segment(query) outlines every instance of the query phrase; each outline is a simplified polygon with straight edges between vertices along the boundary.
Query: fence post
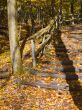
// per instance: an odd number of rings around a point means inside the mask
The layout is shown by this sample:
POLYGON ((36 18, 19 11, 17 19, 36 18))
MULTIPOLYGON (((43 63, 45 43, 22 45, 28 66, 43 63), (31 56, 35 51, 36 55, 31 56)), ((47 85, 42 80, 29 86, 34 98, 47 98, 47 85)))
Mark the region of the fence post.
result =
POLYGON ((56 16, 55 20, 56 22, 55 26, 56 24, 56 29, 59 29, 59 16, 56 16))
MULTIPOLYGON (((45 40, 45 35, 43 35, 42 44, 44 44, 45 40)), ((45 52, 45 46, 42 51, 42 56, 45 52)))
POLYGON ((79 25, 79 20, 80 16, 78 13, 77 17, 77 21, 79 25))
POLYGON ((74 15, 73 14, 71 15, 73 22, 72 20, 72 25, 74 25, 74 15))
POLYGON ((35 40, 33 39, 31 40, 32 48, 32 57, 33 67, 36 67, 36 63, 35 50, 35 40))

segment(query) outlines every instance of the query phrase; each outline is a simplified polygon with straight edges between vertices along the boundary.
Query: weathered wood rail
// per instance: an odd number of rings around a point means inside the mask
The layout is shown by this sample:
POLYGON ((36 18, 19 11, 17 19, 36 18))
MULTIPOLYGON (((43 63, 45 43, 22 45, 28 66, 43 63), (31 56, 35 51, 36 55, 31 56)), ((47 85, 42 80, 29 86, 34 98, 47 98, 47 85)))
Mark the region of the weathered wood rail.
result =
POLYGON ((47 45, 51 38, 51 34, 50 34, 54 24, 54 20, 51 20, 49 24, 47 27, 43 28, 37 32, 38 32, 27 38, 27 41, 31 40, 31 44, 32 44, 32 61, 33 61, 33 67, 35 67, 36 66, 36 59, 40 52, 42 52, 42 50, 44 50, 45 46, 47 45), (36 39, 41 38, 44 39, 45 36, 45 40, 42 40, 42 43, 41 46, 36 50, 36 47, 35 47, 35 41, 36 41, 36 39), (36 50, 36 51, 35 50, 36 50))

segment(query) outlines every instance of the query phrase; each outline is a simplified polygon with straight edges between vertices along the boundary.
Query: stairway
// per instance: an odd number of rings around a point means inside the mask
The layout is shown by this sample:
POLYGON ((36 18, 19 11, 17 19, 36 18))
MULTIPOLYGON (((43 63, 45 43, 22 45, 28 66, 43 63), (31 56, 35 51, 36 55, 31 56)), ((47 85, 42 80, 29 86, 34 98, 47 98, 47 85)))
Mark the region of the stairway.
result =
POLYGON ((49 45, 47 49, 48 51, 47 55, 44 55, 50 58, 43 59, 45 58, 42 59, 42 63, 40 59, 40 61, 42 66, 41 67, 40 71, 36 70, 38 69, 32 70, 29 72, 35 75, 42 77, 42 80, 40 81, 32 82, 34 83, 30 85, 32 85, 39 86, 44 88, 53 89, 70 90, 82 90, 81 86, 80 85, 81 81, 82 83, 82 73, 81 75, 82 71, 82 49, 81 51, 82 47, 81 45, 82 43, 82 36, 81 32, 77 34, 75 34, 77 26, 76 28, 75 26, 75 32, 73 28, 73 30, 74 31, 68 34, 62 33, 61 36, 55 36, 54 34, 54 37, 52 45, 49 45), (48 78, 46 77, 51 77, 53 80, 48 83, 48 84, 43 81, 43 78, 48 78), (66 81, 64 82, 65 81, 60 81, 61 79, 64 80, 66 81), (59 83, 57 80, 59 79, 59 83), (49 53, 49 56, 48 55, 49 53))

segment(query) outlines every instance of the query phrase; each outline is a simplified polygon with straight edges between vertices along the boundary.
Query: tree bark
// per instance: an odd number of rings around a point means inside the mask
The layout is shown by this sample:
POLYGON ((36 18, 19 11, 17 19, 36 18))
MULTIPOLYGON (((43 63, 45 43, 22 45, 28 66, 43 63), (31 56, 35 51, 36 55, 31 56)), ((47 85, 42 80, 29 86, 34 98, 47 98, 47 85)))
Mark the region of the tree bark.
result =
MULTIPOLYGON (((80 0, 80 18, 82 18, 82 4, 82 0, 80 0)), ((82 19, 80 20, 82 23, 82 19)))
POLYGON ((72 20, 73 18, 72 24, 74 24, 74 0, 71 0, 70 3, 70 9, 72 20))
POLYGON ((56 12, 55 7, 55 0, 51 0, 51 17, 53 18, 54 17, 56 13, 54 12, 56 12))
POLYGON ((71 14, 74 14, 74 0, 71 0, 70 3, 70 10, 71 14))
POLYGON ((8 24, 9 34, 10 48, 11 57, 12 65, 12 72, 15 74, 19 73, 17 74, 19 74, 23 72, 22 65, 22 61, 20 51, 19 43, 17 34, 16 19, 16 0, 7 0, 7 3, 8 7, 7 5, 8 9, 8 24))

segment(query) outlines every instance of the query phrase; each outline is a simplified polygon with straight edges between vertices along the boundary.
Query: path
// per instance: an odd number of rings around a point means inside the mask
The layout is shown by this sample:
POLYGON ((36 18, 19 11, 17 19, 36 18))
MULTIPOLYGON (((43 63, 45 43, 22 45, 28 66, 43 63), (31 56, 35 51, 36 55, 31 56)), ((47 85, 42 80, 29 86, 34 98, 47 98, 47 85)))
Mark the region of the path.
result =
MULTIPOLYGON (((41 65, 40 70, 42 71, 35 70, 31 71, 32 74, 36 74, 37 76, 46 77, 50 77, 54 79, 52 80, 56 80, 56 78, 61 78, 67 80, 73 80, 75 81, 80 80, 82 83, 82 73, 81 75, 82 69, 82 63, 81 59, 82 59, 81 53, 82 55, 81 48, 82 39, 81 37, 82 35, 81 26, 77 27, 71 27, 63 31, 68 31, 68 34, 64 33, 61 35, 57 35, 55 34, 53 38, 53 43, 49 45, 48 49, 46 50, 48 51, 46 55, 47 56, 45 59, 43 58, 41 63, 41 59, 40 62, 41 65)), ((45 85, 45 88, 53 88, 51 89, 59 88, 61 87, 56 87, 57 83, 55 84, 56 83, 52 81, 49 86, 49 84, 48 83, 47 87, 45 85)), ((61 89, 69 89, 69 83, 68 85, 62 84, 65 86, 61 89)), ((72 88, 70 89, 75 89, 75 90, 79 87, 73 86, 76 88, 72 88)), ((41 83, 40 81, 40 85, 41 87, 41 83)), ((80 87, 78 90, 81 89, 80 87)), ((36 83, 39 84, 39 82, 36 83)))
MULTIPOLYGON (((41 78, 41 80, 38 80, 29 84, 28 82, 27 81, 26 85, 28 84, 32 86, 34 86, 48 89, 63 90, 69 90, 75 104, 79 109, 80 110, 82 110, 82 77, 82 44, 82 29, 81 31, 82 26, 78 26, 78 25, 76 26, 72 26, 69 28, 68 28, 65 30, 63 30, 68 32, 61 34, 63 35, 56 36, 56 35, 54 36, 52 45, 49 45, 48 49, 47 58, 44 59, 46 60, 42 60, 41 64, 42 64, 40 68, 41 71, 36 70, 32 70, 31 72, 33 75, 40 76, 41 78), (52 78, 48 80, 44 80, 47 78, 52 78)), ((61 35, 60 31, 58 34, 60 33, 61 35)))
MULTIPOLYGON (((18 109, 23 108, 21 109, 27 110, 27 108, 30 110, 33 108, 33 109, 38 110, 57 110, 64 110, 62 109, 69 110, 82 110, 82 72, 81 74, 82 68, 81 70, 82 65, 81 58, 82 60, 81 53, 81 42, 82 44, 81 37, 82 35, 81 26, 76 25, 78 26, 71 27, 66 29, 63 29, 64 32, 61 36, 61 33, 57 33, 60 35, 54 35, 53 41, 50 45, 46 46, 46 51, 45 55, 38 60, 38 64, 36 68, 35 69, 27 70, 31 73, 30 75, 26 73, 22 76, 24 76, 24 80, 21 82, 21 86, 19 88, 19 85, 13 84, 14 80, 13 76, 8 80, 7 78, 5 89, 3 87, 0 95, 0 107, 3 109, 5 106, 8 109, 14 108, 12 109, 18 109)), ((18 78, 17 81, 19 81, 18 78)))

